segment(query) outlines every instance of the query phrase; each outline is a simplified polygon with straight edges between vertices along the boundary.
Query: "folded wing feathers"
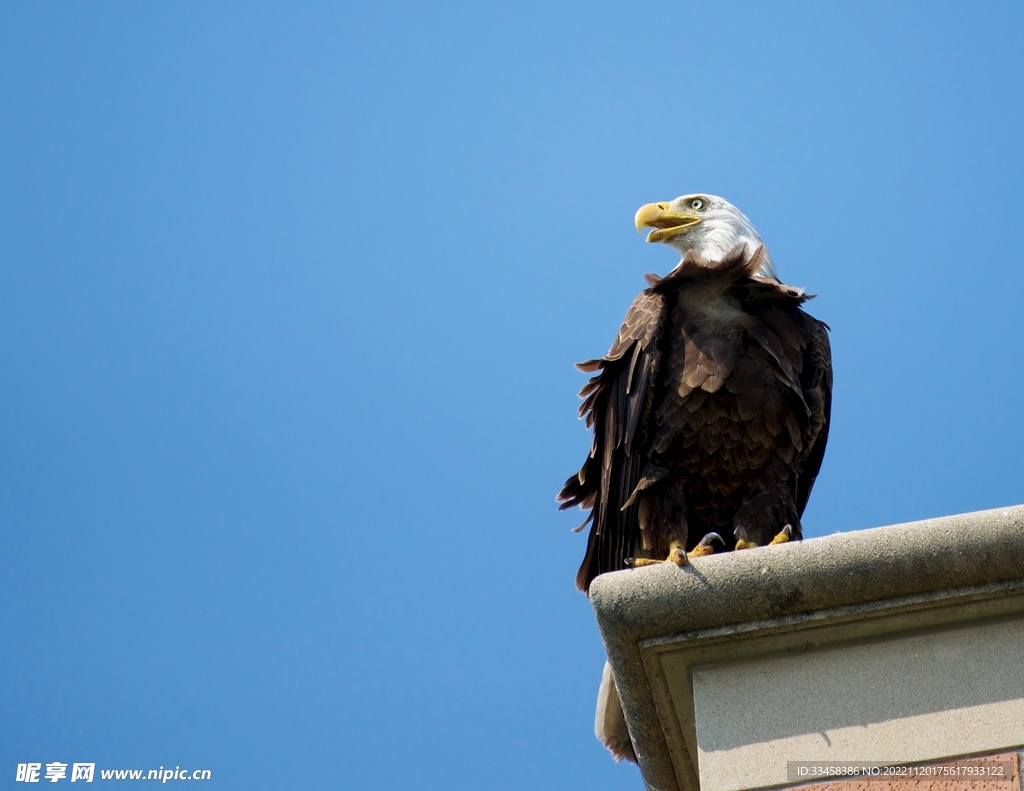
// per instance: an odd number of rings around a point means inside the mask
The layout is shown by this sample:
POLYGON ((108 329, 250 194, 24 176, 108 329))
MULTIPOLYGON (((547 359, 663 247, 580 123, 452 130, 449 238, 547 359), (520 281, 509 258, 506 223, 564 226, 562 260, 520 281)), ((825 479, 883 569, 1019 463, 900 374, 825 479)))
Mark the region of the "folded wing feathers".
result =
POLYGON ((602 568, 621 568, 625 557, 632 553, 633 533, 638 523, 636 508, 632 506, 623 512, 621 505, 634 489, 647 458, 634 454, 633 447, 641 417, 649 399, 651 383, 657 367, 657 352, 651 345, 660 330, 664 309, 664 296, 649 288, 635 298, 608 353, 603 358, 576 364, 580 370, 597 374, 581 389, 580 415, 595 432, 589 456, 579 473, 568 480, 557 498, 562 509, 572 507, 591 508, 592 527, 586 557, 577 577, 577 587, 586 591, 592 578, 590 570, 595 565, 602 568), (608 531, 612 521, 616 529, 608 531))

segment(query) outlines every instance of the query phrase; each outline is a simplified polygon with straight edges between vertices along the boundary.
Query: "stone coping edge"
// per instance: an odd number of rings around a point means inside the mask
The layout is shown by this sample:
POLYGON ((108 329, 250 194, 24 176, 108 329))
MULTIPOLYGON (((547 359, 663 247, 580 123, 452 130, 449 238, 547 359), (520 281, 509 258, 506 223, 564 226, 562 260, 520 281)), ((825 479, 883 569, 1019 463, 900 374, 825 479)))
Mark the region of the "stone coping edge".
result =
POLYGON ((792 543, 696 558, 683 568, 668 564, 604 574, 593 581, 589 595, 617 682, 646 787, 659 791, 675 791, 679 788, 641 654, 641 644, 688 633, 802 615, 819 611, 992 585, 1024 578, 1024 505, 831 535, 792 543))

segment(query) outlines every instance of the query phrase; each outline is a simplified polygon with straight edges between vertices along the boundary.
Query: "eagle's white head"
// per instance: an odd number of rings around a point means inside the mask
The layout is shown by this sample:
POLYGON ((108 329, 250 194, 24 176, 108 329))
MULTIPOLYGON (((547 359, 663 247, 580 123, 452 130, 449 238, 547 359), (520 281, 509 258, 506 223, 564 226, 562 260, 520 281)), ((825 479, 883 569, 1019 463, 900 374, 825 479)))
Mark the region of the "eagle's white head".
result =
MULTIPOLYGON (((647 242, 663 242, 679 250, 682 255, 691 250, 704 258, 714 261, 719 260, 738 244, 745 243, 750 254, 764 244, 746 216, 733 205, 721 197, 704 194, 692 194, 679 197, 670 202, 652 203, 641 207, 636 214, 635 221, 638 232, 647 226, 655 229, 647 237, 647 242)), ((778 279, 773 260, 767 251, 759 274, 778 279)))

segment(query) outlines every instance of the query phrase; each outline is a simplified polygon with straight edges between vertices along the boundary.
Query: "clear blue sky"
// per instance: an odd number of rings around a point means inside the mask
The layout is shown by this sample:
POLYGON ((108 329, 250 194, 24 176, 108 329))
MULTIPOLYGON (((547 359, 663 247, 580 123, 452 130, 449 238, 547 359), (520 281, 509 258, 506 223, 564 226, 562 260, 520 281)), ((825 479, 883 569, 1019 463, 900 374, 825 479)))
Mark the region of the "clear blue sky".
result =
POLYGON ((810 311, 832 325, 836 376, 832 439, 805 521, 808 536, 1024 502, 1022 273, 1024 197, 1024 10, 1019 3, 677 4, 517 3, 18 3, 5 6, 0 45, 0 788, 13 787, 16 762, 94 761, 102 768, 210 767, 210 789, 638 789, 635 768, 612 765, 590 733, 603 652, 588 604, 572 585, 586 539, 568 532, 580 515, 556 513, 553 496, 589 447, 574 395, 584 380, 571 363, 604 352, 646 271, 666 272, 674 262, 670 249, 644 244, 630 224, 638 205, 700 190, 725 196, 746 211, 770 247, 784 280, 819 294, 810 311))

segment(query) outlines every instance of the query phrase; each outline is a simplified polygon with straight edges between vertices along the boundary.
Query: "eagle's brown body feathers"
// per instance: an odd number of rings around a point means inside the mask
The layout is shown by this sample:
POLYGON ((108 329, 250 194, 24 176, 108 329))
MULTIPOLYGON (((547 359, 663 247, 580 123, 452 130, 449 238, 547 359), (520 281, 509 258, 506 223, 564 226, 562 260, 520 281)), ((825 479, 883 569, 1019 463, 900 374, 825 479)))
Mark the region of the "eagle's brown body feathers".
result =
POLYGON ((623 568, 625 557, 664 558, 673 539, 691 549, 710 531, 729 537, 740 526, 754 543, 765 544, 788 523, 796 539, 801 536, 800 519, 822 460, 829 427, 832 381, 831 356, 826 325, 805 313, 799 306, 809 298, 802 291, 757 274, 765 253, 762 247, 750 255, 739 245, 719 262, 709 262, 690 252, 666 278, 648 276, 649 287, 635 299, 606 357, 579 364, 581 370, 597 373, 582 390, 581 414, 594 429, 594 443, 581 471, 569 479, 558 496, 563 509, 576 505, 591 509, 592 524, 586 555, 577 577, 577 586, 585 592, 598 574, 623 568))

